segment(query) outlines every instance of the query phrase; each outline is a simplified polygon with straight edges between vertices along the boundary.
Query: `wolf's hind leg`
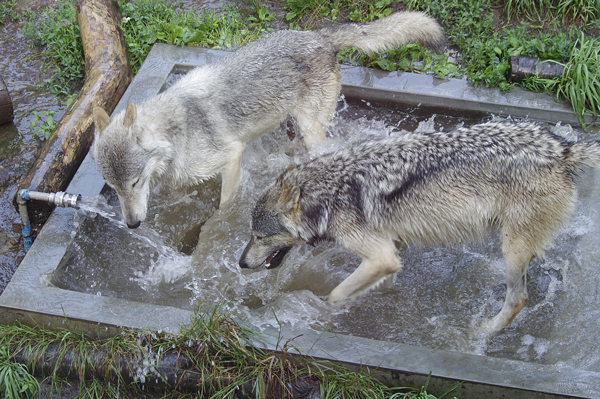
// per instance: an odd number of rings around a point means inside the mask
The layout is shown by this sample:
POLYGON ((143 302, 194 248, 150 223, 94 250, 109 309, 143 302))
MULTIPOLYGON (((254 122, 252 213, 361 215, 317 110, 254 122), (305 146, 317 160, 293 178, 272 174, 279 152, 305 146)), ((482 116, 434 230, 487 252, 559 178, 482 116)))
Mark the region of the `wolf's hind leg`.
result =
POLYGON ((401 260, 397 257, 395 247, 392 241, 378 240, 375 242, 370 241, 362 244, 360 249, 356 251, 364 259, 359 267, 330 293, 328 301, 336 301, 351 297, 354 297, 377 286, 381 283, 385 281, 393 283, 395 275, 402 267, 401 260))
POLYGON ((314 82, 306 90, 304 96, 300 98, 296 107, 291 113, 296 120, 305 144, 310 151, 316 143, 323 142, 326 138, 326 132, 325 127, 331 120, 335 112, 341 87, 341 76, 337 66, 330 73, 314 82))
POLYGON ((315 117, 316 116, 300 114, 295 114, 294 116, 297 122, 304 142, 308 150, 310 151, 316 143, 323 142, 326 138, 326 134, 324 124, 315 117))
POLYGON ((503 254, 506 265, 507 281, 507 291, 504 303, 501 310, 491 321, 488 328, 488 333, 496 333, 509 324, 522 309, 528 300, 527 285, 527 269, 529 264, 533 258, 535 253, 533 246, 525 238, 512 237, 505 233, 503 243, 503 254))

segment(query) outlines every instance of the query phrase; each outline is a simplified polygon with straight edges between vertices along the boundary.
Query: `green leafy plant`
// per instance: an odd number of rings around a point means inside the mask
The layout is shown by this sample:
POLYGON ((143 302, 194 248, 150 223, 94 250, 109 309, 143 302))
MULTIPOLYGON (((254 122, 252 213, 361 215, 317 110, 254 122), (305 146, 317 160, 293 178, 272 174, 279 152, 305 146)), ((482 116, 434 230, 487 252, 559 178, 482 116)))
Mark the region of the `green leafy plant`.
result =
POLYGON ((247 19, 248 22, 261 26, 265 26, 269 23, 275 19, 275 18, 262 4, 260 0, 243 0, 251 5, 254 11, 256 16, 250 15, 247 19))
POLYGON ((35 19, 25 22, 22 33, 37 46, 44 46, 43 56, 46 60, 46 66, 55 68, 55 76, 45 84, 56 95, 67 95, 71 93, 71 84, 76 83, 81 83, 85 75, 85 66, 79 26, 74 2, 69 0, 62 2, 57 2, 56 8, 47 8, 35 19))
POLYGON ((18 399, 31 397, 36 393, 39 388, 39 384, 35 378, 30 374, 25 365, 13 362, 9 353, 8 347, 0 347, 0 397, 7 399, 18 399))
POLYGON ((462 76, 457 65, 453 62, 449 61, 447 54, 436 54, 428 50, 417 44, 407 44, 409 45, 399 47, 384 54, 369 55, 363 54, 354 49, 349 49, 340 53, 340 58, 361 65, 378 68, 389 71, 401 70, 422 73, 433 73, 440 77, 457 77, 462 76))
POLYGON ((407 0, 406 5, 410 10, 424 10, 444 26, 449 42, 458 47, 460 54, 460 66, 475 86, 484 83, 489 86, 499 86, 506 81, 504 75, 508 67, 508 60, 502 59, 502 49, 498 47, 499 35, 495 32, 493 17, 489 2, 481 0, 464 1, 460 0, 446 0, 438 2, 431 2, 423 0, 407 0))
POLYGON ((349 14, 348 17, 351 21, 360 22, 368 22, 388 16, 392 11, 392 0, 378 0, 372 4, 367 4, 369 10, 364 10, 356 9, 349 14))
POLYGON ((30 128, 33 132, 34 136, 41 134, 47 139, 48 139, 56 127, 57 124, 54 118, 55 111, 44 111, 46 112, 33 111, 34 117, 30 123, 30 128))
POLYGON ((205 10, 201 13, 179 11, 165 0, 139 0, 134 2, 119 0, 122 17, 121 26, 124 32, 128 48, 128 52, 134 73, 139 69, 154 43, 159 42, 180 45, 196 45, 211 48, 219 47, 224 48, 241 45, 256 39, 266 32, 266 25, 272 18, 265 8, 257 3, 256 16, 251 15, 246 21, 237 7, 227 6, 219 13, 211 12, 205 10))
POLYGON ((19 18, 16 9, 17 4, 17 0, 5 0, 0 3, 0 24, 2 24, 8 19, 10 20, 19 18))

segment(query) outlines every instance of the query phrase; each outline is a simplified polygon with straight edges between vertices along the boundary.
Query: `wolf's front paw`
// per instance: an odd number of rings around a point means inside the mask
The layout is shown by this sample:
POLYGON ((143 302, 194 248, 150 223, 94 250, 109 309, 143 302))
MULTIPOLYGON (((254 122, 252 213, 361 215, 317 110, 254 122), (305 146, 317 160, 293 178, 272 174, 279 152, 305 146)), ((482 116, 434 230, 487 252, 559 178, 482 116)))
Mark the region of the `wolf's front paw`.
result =
POLYGON ((503 326, 501 324, 499 327, 497 319, 495 318, 491 319, 487 319, 481 322, 480 326, 479 327, 479 332, 483 334, 484 334, 490 338, 495 336, 496 335, 502 330, 503 326))
POLYGON ((336 288, 329 294, 327 301, 330 302, 334 302, 342 300, 347 298, 348 296, 336 288))

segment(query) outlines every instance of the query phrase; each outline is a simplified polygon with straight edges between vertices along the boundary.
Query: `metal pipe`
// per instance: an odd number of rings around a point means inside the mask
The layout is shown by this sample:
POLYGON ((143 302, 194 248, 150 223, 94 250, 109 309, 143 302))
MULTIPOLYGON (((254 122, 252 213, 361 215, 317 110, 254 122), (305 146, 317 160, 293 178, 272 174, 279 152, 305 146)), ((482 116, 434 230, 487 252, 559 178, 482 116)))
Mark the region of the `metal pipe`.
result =
POLYGON ((23 243, 25 252, 27 253, 33 242, 32 231, 30 221, 28 216, 26 199, 24 199, 21 191, 26 191, 24 190, 20 190, 18 195, 17 200, 21 222, 21 234, 23 239, 23 243))
POLYGON ((77 194, 70 194, 62 192, 52 193, 47 193, 32 191, 28 189, 21 189, 17 195, 17 201, 19 209, 19 213, 21 218, 21 234, 23 238, 24 249, 27 253, 33 242, 33 234, 27 210, 27 201, 33 200, 42 201, 61 207, 71 207, 77 209, 79 208, 79 203, 81 199, 81 195, 77 194))
POLYGON ((63 192, 51 193, 47 193, 32 191, 25 189, 19 191, 19 196, 25 200, 34 200, 43 201, 59 207, 72 207, 77 209, 79 207, 78 203, 81 199, 81 196, 76 194, 77 195, 70 194, 63 192))

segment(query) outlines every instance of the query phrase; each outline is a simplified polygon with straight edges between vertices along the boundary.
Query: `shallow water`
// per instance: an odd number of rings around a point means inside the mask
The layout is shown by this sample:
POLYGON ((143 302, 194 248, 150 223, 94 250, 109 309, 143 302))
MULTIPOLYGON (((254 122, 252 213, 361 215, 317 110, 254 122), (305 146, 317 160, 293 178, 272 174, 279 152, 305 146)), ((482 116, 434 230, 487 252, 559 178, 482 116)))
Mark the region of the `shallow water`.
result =
MULTIPOLYGON (((435 348, 600 371, 597 330, 600 326, 598 310, 600 279, 596 271, 600 258, 597 247, 600 228, 593 184, 598 178, 595 171, 584 172, 576 215, 548 250, 544 260, 535 259, 528 270, 530 301, 509 327, 491 340, 480 333, 479 324, 500 311, 505 293, 505 275, 498 234, 492 231, 485 242, 450 248, 410 248, 401 252, 405 266, 392 289, 379 288, 349 302, 330 304, 324 301, 328 293, 359 265, 358 257, 329 242, 315 246, 298 245, 290 252, 283 265, 276 269, 241 270, 237 263, 250 234, 250 212, 258 195, 292 162, 300 162, 321 153, 343 147, 350 141, 372 136, 402 134, 403 129, 429 131, 477 121, 439 115, 429 116, 433 110, 388 108, 356 100, 348 105, 343 102, 329 129, 329 140, 309 154, 299 140, 290 140, 290 130, 279 130, 251 143, 244 154, 242 182, 231 201, 221 209, 216 209, 220 186, 218 178, 187 189, 155 188, 151 196, 149 216, 140 229, 129 230, 122 224, 117 200, 110 191, 98 199, 117 222, 98 216, 93 212, 78 212, 76 238, 54 277, 53 283, 63 288, 191 309, 200 301, 211 303, 228 302, 231 310, 259 325, 289 324, 299 328, 330 329, 342 333, 435 348)), ((550 126, 557 133, 574 140, 583 135, 567 126, 550 126)))

